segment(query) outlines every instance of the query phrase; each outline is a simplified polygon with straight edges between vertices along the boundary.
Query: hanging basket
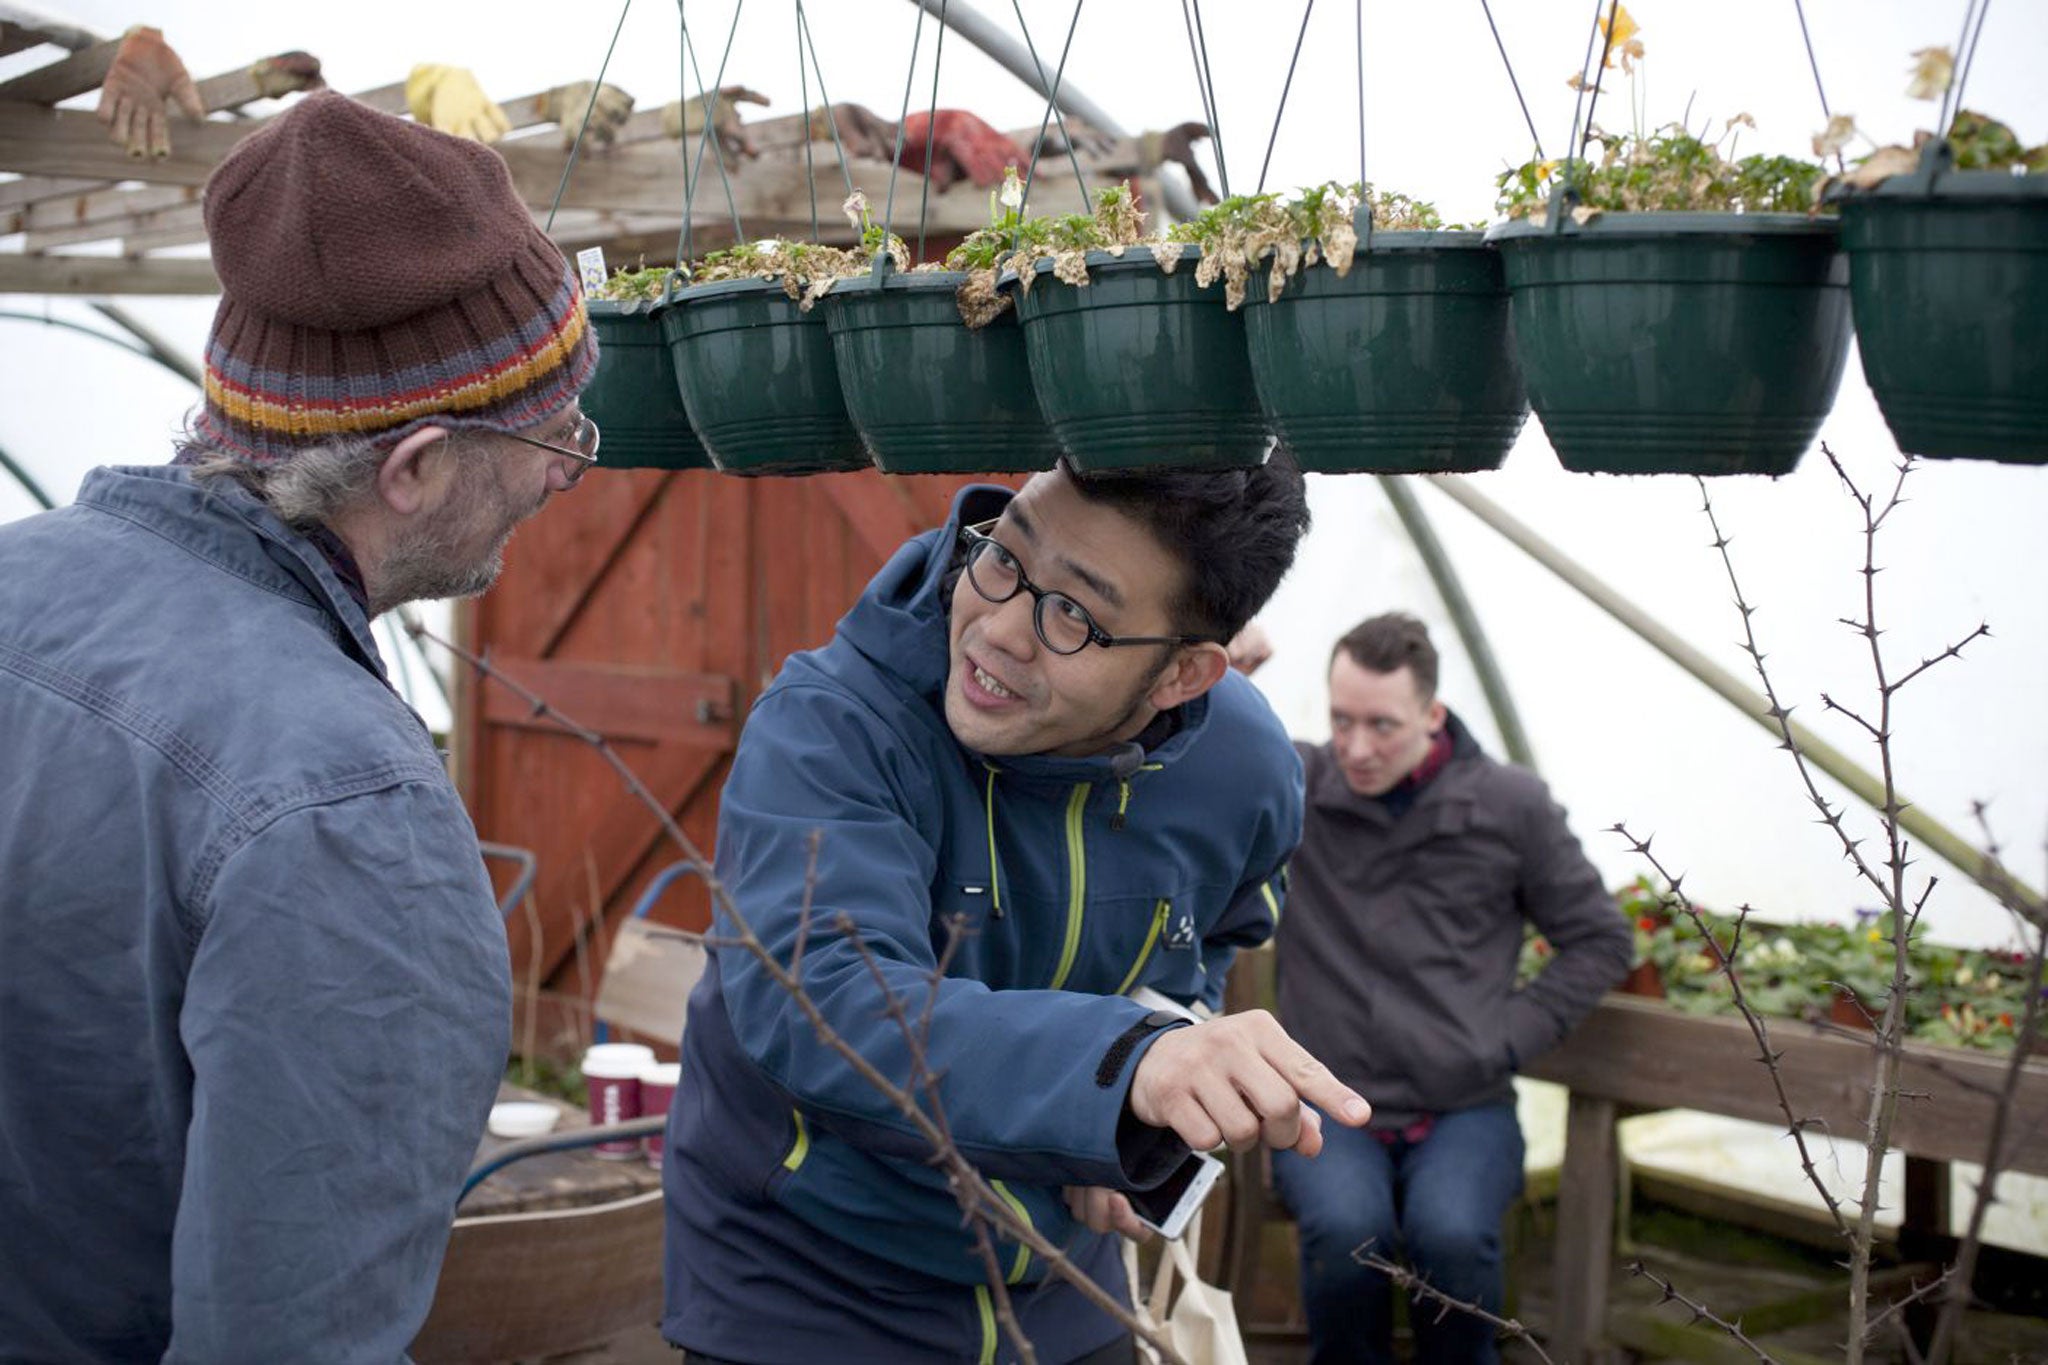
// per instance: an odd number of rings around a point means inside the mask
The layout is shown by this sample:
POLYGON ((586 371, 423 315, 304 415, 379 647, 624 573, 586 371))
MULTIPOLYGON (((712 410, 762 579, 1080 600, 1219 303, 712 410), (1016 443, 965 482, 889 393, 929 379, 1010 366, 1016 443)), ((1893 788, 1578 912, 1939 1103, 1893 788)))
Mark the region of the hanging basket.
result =
POLYGON ((1326 265, 1309 266, 1290 278, 1278 299, 1268 303, 1264 277, 1255 274, 1243 312, 1251 370, 1262 409, 1273 432, 1306 471, 1400 473, 1473 472, 1498 468, 1526 420, 1528 406, 1509 328, 1509 303, 1499 258, 1478 232, 1450 231, 1375 231, 1342 278, 1326 265))
POLYGON ((709 469, 711 461, 688 421, 659 319, 665 302, 592 300, 587 305, 590 322, 599 344, 599 365, 581 396, 581 406, 601 430, 603 468, 709 469))
POLYGON ((1173 275, 1163 273, 1148 248, 1132 247, 1119 257, 1098 249, 1087 252, 1088 286, 1071 286, 1054 277, 1052 261, 1033 261, 1034 285, 1015 294, 1031 379, 1044 418, 1075 467, 1083 471, 1142 468, 1241 468, 1262 464, 1270 444, 1245 353, 1243 318, 1226 310, 1222 287, 1199 288, 1193 279, 1200 248, 1188 244, 1173 275))
POLYGON ((1604 213, 1583 225, 1519 222, 1498 225, 1486 234, 1503 256, 1518 355, 1533 406, 1563 466, 1576 472, 1782 475, 1792 470, 1811 443, 1834 400, 1851 333, 1846 262, 1837 249, 1838 223, 1781 213, 1604 213))
POLYGON ((880 468, 892 474, 1022 472, 1050 469, 1059 451, 1033 397, 1022 334, 1014 315, 1007 312, 983 329, 970 330, 962 322, 954 296, 967 277, 960 272, 891 272, 840 280, 817 306, 824 312, 848 413, 880 468))
POLYGON ((1947 141, 1930 143, 1917 173, 1888 179, 1870 191, 1840 193, 1843 246, 1849 261, 1854 321, 1864 373, 1901 452, 1941 458, 1962 457, 2031 464, 2048 463, 2048 175, 2015 176, 2003 171, 1956 171, 1947 141))
POLYGON ((869 468, 867 453, 845 410, 823 313, 800 311, 777 280, 725 280, 686 288, 660 318, 691 425, 720 471, 743 474, 795 474, 869 468))

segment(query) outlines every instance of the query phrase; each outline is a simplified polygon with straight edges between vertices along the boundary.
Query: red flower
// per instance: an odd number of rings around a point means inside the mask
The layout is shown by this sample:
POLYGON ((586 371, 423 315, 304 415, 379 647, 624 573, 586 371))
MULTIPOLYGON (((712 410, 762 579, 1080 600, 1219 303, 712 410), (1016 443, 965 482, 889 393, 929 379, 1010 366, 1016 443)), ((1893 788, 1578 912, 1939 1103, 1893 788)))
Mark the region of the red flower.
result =
POLYGON ((1645 932, 1654 932, 1659 927, 1654 920, 1647 916, 1643 916, 1636 921, 1637 927, 1645 932))

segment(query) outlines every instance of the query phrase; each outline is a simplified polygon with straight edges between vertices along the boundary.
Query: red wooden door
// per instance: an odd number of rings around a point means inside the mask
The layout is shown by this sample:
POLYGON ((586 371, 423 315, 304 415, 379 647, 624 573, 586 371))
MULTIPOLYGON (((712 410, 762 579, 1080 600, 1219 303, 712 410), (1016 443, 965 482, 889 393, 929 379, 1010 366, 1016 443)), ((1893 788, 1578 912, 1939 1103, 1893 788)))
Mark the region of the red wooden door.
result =
MULTIPOLYGON (((749 480, 710 472, 600 471, 517 532, 499 585, 460 615, 465 643, 574 719, 603 734, 702 850, 711 853, 719 792, 747 708, 793 651, 821 645, 875 572, 906 538, 943 520, 962 478, 888 476, 877 472, 749 480)), ((501 685, 471 677, 457 693, 455 740, 460 784, 482 838, 533 850, 539 871, 532 896, 506 923, 523 1000, 553 1000, 546 1032, 559 1044, 593 995, 609 940, 608 927, 627 914, 653 877, 683 855, 590 745, 557 730, 501 685)), ((696 878, 682 878, 663 895, 652 917, 692 929, 708 924, 709 902, 696 878)))

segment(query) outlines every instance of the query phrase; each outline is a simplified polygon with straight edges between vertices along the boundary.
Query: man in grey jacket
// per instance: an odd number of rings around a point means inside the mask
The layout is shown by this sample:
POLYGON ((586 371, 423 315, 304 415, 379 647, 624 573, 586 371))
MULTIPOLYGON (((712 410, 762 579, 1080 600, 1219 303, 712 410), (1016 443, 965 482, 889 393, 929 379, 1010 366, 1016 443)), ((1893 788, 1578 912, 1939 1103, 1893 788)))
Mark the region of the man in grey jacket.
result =
POLYGON ((470 824, 426 727, 389 686, 369 622, 401 601, 484 590, 512 528, 595 459, 596 434, 575 408, 596 361, 574 272, 532 223, 495 152, 320 93, 248 136, 208 181, 204 211, 223 293, 206 353, 205 404, 175 465, 92 471, 72 506, 0 529, 0 1360, 389 1363, 401 1359, 429 1306, 461 1176, 472 1157, 509 1048, 509 978, 503 932, 470 824))
MULTIPOLYGON (((1526 770, 1492 761, 1436 696, 1437 654, 1421 621, 1391 613, 1367 620, 1338 641, 1329 667, 1331 742, 1297 745, 1306 766, 1305 838, 1290 866, 1289 910, 1276 935, 1280 1014, 1288 1030, 1375 1107, 1369 1129, 1328 1128, 1318 1161, 1273 1153, 1274 1180, 1300 1226, 1303 1295, 1316 1364, 1392 1361, 1390 1283, 1352 1258, 1362 1244, 1389 1258, 1402 1254, 1437 1289, 1498 1313, 1503 1298, 1499 1223, 1521 1187, 1523 1151, 1511 1075, 1558 1040, 1626 973, 1633 945, 1628 927, 1540 779, 1526 770), (1555 950, 1545 970, 1524 988, 1514 982, 1526 922, 1535 924, 1555 950)), ((1419 1362, 1494 1362, 1493 1331, 1480 1318, 1430 1309, 1410 1313, 1419 1362)))

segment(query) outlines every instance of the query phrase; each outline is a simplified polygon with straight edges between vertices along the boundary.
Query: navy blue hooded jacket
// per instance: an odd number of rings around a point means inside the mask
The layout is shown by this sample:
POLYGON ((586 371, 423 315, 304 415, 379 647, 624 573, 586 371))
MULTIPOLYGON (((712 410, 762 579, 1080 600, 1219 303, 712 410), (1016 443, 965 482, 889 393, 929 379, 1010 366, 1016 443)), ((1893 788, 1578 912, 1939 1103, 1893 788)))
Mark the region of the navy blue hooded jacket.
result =
MULTIPOLYGON (((1090 758, 985 758, 960 746, 944 720, 949 606, 959 528, 999 514, 1006 489, 964 489, 946 527, 909 541, 881 571, 824 649, 793 656, 751 713, 722 799, 715 867, 737 908, 777 960, 788 963, 801 940, 801 980, 830 1025, 899 1086, 912 1080, 912 1056, 870 964, 835 925, 844 914, 912 1019, 929 1010, 927 1056, 956 1145, 1036 1229, 1123 1298, 1118 1244, 1072 1220, 1061 1195, 1068 1184, 1140 1188, 1159 1182, 1187 1153, 1177 1138, 1124 1114, 1148 1010, 1124 996, 1137 985, 1216 1005, 1234 948, 1266 940, 1280 911, 1282 865, 1301 837, 1303 770, 1281 724, 1236 672, 1181 710, 1177 731, 1148 751, 1133 743, 1090 758), (965 925, 940 978, 935 974, 955 917, 965 925)), ((724 945, 691 999, 667 1156, 667 1338, 697 1352, 742 1362, 1009 1360, 1014 1348, 997 1333, 984 1265, 926 1141, 818 1032, 750 954, 724 945)), ((1103 1345, 1121 1330, 1019 1243, 996 1248, 1026 1334, 1049 1365, 1103 1345)))

